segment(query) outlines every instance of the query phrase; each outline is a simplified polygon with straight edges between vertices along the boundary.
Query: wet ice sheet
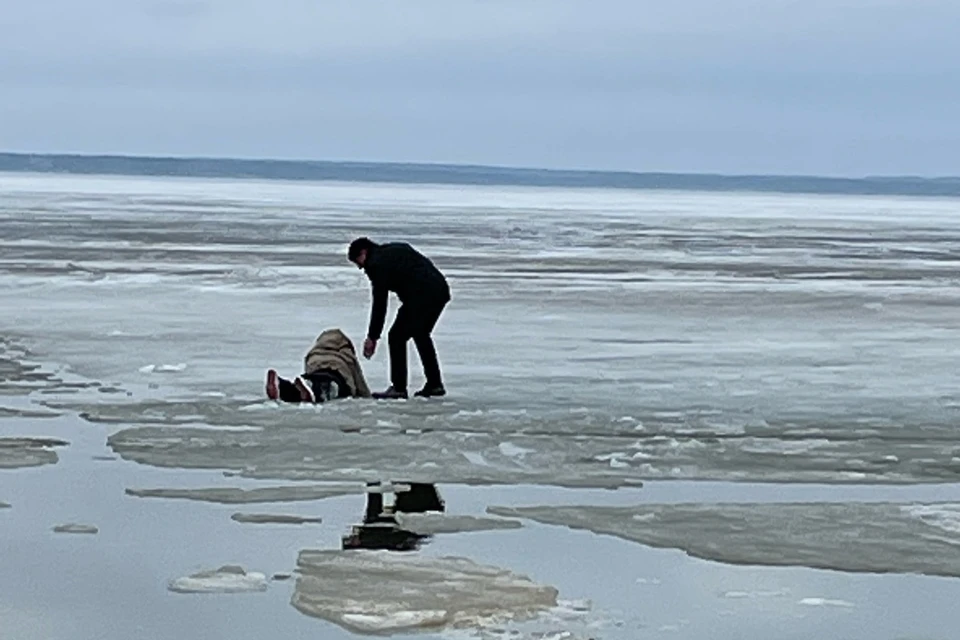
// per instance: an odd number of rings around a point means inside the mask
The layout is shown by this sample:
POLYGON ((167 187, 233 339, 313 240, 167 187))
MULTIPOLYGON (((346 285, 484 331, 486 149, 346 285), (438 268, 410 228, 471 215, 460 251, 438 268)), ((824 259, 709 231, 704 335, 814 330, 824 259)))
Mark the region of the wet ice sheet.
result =
MULTIPOLYGON (((16 398, 28 395, 36 391, 44 392, 56 389, 63 393, 74 393, 82 389, 99 388, 102 384, 66 374, 62 370, 54 371, 25 345, 25 340, 12 337, 6 332, 14 330, 14 326, 0 325, 0 397, 16 398)), ((0 407, 0 417, 56 417, 56 413, 38 405, 24 406, 17 402, 15 406, 0 407)))
MULTIPOLYGON (((0 295, 6 326, 50 362, 64 364, 101 388, 47 389, 49 407, 82 410, 93 422, 125 425, 332 426, 355 430, 452 430, 454 440, 480 434, 464 464, 443 457, 451 442, 426 440, 415 470, 435 459, 454 464, 449 479, 607 485, 645 478, 696 478, 854 482, 956 481, 960 475, 960 453, 953 434, 960 412, 960 375, 950 354, 960 338, 956 278, 960 237, 955 201, 930 199, 587 191, 138 179, 0 176, 5 196, 0 212, 0 295), (429 253, 450 276, 455 298, 435 334, 451 395, 422 413, 397 407, 368 409, 361 402, 318 410, 262 404, 263 371, 270 366, 298 374, 302 355, 320 329, 338 325, 355 337, 366 329, 370 283, 343 256, 349 238, 359 234, 409 240, 429 253)), ((233 453, 230 468, 240 461, 261 477, 344 475, 346 471, 307 461, 265 459, 233 453)), ((367 448, 368 467, 387 468, 394 440, 386 436, 367 448)), ((386 385, 384 353, 364 365, 372 386, 386 385)), ((153 462, 161 453, 126 454, 153 462)), ((185 454, 194 466, 202 455, 192 449, 185 454)), ((293 428, 284 447, 296 447, 293 428)))
POLYGON ((226 565, 217 569, 201 571, 189 576, 173 579, 168 585, 168 590, 179 593, 242 593, 264 591, 268 588, 268 583, 265 575, 258 572, 248 572, 238 565, 226 565))
POLYGON ((287 514, 265 514, 243 513, 234 513, 230 518, 236 522, 252 524, 318 524, 322 522, 322 518, 318 517, 302 516, 287 514))
POLYGON ((507 570, 477 564, 466 558, 432 558, 414 554, 399 554, 382 551, 318 551, 306 550, 299 553, 297 581, 292 603, 300 612, 328 620, 357 633, 377 634, 430 629, 440 627, 481 626, 486 622, 501 622, 529 616, 557 605, 558 592, 555 588, 536 584, 527 577, 514 574, 507 570))
POLYGON ((396 518, 397 524, 405 530, 422 535, 428 535, 504 529, 514 529, 522 527, 522 523, 517 520, 460 515, 404 513, 397 513, 396 518))
POLYGON ((6 407, 0 406, 0 419, 7 418, 35 418, 56 417, 60 414, 42 409, 22 409, 14 407, 6 407))
POLYGON ((227 504, 237 504, 279 502, 311 501, 363 492, 363 487, 348 487, 289 485, 248 489, 232 487, 186 488, 125 489, 126 494, 137 497, 150 498, 178 499, 227 504))
MULTIPOLYGON (((389 477, 422 482, 452 482, 470 484, 535 483, 577 487, 638 486, 651 479, 705 479, 853 483, 945 482, 960 478, 960 447, 950 429, 932 427, 907 438, 899 431, 868 427, 857 430, 755 427, 742 434, 723 434, 707 431, 656 434, 639 432, 619 419, 596 412, 559 415, 505 417, 483 411, 466 421, 457 417, 461 410, 447 404, 437 407, 377 407, 365 415, 360 411, 306 413, 298 410, 266 420, 237 418, 235 424, 258 425, 260 430, 216 430, 191 427, 139 427, 119 430, 109 437, 110 447, 125 459, 155 466, 229 470, 247 477, 329 481, 376 480, 389 477)), ((229 422, 221 412, 213 423, 229 422)))
POLYGON ((591 603, 587 601, 560 601, 557 606, 543 612, 534 619, 471 629, 448 629, 438 635, 445 640, 597 640, 611 625, 610 621, 591 619, 591 603))
POLYGON ((395 478, 413 482, 456 482, 468 484, 533 483, 538 482, 576 486, 618 486, 632 481, 617 470, 609 471, 609 464, 593 465, 597 471, 591 473, 589 462, 578 466, 575 459, 597 445, 588 441, 577 441, 548 449, 522 463, 496 454, 499 438, 453 431, 411 434, 387 431, 370 435, 305 426, 289 428, 280 427, 253 431, 233 431, 187 428, 136 428, 122 430, 111 435, 108 444, 124 459, 162 467, 233 470, 243 476, 255 478, 282 478, 295 480, 368 481, 395 478), (557 466, 564 460, 571 461, 567 469, 557 466))
POLYGON ((91 535, 99 533, 99 529, 97 526, 93 525, 77 523, 66 523, 53 527, 53 533, 74 534, 86 534, 91 535))
POLYGON ((56 464, 59 459, 54 447, 68 446, 66 441, 52 438, 12 437, 0 437, 0 469, 11 469, 56 464))
POLYGON ((887 573, 916 573, 928 575, 960 577, 960 504, 828 503, 780 503, 752 504, 725 503, 721 504, 653 504, 630 507, 491 507, 487 511, 500 516, 529 518, 535 521, 612 535, 655 547, 680 549, 695 557, 733 564, 798 566, 854 572, 887 573))

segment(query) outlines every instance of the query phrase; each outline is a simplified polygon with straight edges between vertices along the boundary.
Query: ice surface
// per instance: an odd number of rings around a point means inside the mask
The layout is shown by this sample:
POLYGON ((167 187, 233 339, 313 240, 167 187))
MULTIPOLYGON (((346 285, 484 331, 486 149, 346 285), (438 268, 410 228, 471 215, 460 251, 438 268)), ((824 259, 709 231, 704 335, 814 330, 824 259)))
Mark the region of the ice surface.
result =
MULTIPOLYGON (((287 585, 278 584, 263 597, 216 600, 217 621, 191 598, 157 597, 156 573, 203 567, 204 549, 169 541, 213 539, 223 554, 287 568, 306 535, 333 545, 359 514, 353 499, 303 506, 324 516, 325 527, 240 527, 227 518, 237 508, 127 499, 116 487, 208 486, 222 474, 318 481, 400 480, 619 487, 663 478, 832 483, 955 483, 960 477, 960 373, 954 362, 958 339, 960 228, 956 200, 458 188, 0 175, 0 391, 5 435, 58 436, 72 443, 58 466, 5 474, 2 495, 16 506, 2 515, 16 553, 0 580, 4 621, 46 635, 135 638, 145 626, 166 639, 190 637, 200 627, 225 637, 345 635, 287 607, 287 585), (366 326, 370 283, 344 259, 345 244, 356 234, 411 241, 432 256, 450 276, 455 296, 435 335, 450 394, 440 401, 379 404, 365 401, 294 407, 264 401, 265 368, 299 374, 303 352, 321 329, 339 325, 358 340, 366 326), (85 541, 44 534, 84 500, 103 532, 85 541), (94 464, 106 437, 123 462, 94 464), (140 374, 146 364, 187 365, 178 372, 140 374), (147 558, 161 564, 130 573, 147 558), (35 420, 55 410, 68 419, 35 420), (65 567, 84 580, 64 582, 65 567)), ((778 636, 815 637, 828 626, 835 636, 952 637, 957 581, 912 575, 874 575, 696 562, 671 552, 556 527, 438 536, 422 553, 457 554, 517 571, 628 611, 629 626, 593 631, 545 620, 534 630, 508 624, 463 630, 463 637, 505 640, 564 637, 634 640, 668 627, 696 640, 778 636), (856 604, 836 611, 798 603, 806 597, 856 604), (765 596, 789 586, 790 597, 765 596)), ((888 563, 898 570, 930 558, 932 543, 953 544, 955 485, 921 487, 722 487, 722 496, 744 501, 801 494, 808 499, 894 499, 896 512, 863 515, 891 525, 888 563)), ((584 496, 584 504, 617 504, 636 499, 670 500, 663 486, 699 501, 718 496, 715 483, 658 483, 637 492, 568 492, 549 487, 454 488, 478 510, 487 504, 542 504, 584 496)), ((386 386, 387 362, 384 350, 363 365, 372 387, 386 386)), ((781 518, 752 539, 792 549, 781 518)), ((692 517, 687 530, 716 529, 710 511, 692 517)), ((630 526, 655 527, 657 513, 640 513, 630 526)), ((417 358, 411 349, 412 387, 421 381, 417 358)), ((732 535, 732 553, 747 543, 732 535)))
POLYGON ((738 599, 776 598, 788 596, 789 595, 789 591, 782 589, 771 591, 728 591, 721 594, 723 598, 738 599))
POLYGON ((175 373, 184 371, 187 367, 187 363, 179 363, 174 365, 168 364, 149 364, 139 368, 140 373, 175 373))
POLYGON ((855 606, 851 603, 841 600, 820 598, 818 597, 810 597, 808 598, 804 598, 799 601, 799 604, 806 606, 823 606, 830 607, 851 608, 855 606))
POLYGON ((48 438, 15 437, 0 437, 0 469, 7 469, 38 466, 58 463, 58 455, 52 448, 66 446, 70 443, 58 439, 48 438))
POLYGON ((0 419, 5 418, 51 418, 59 416, 61 414, 46 410, 26 409, 15 407, 8 407, 0 406, 0 419))
POLYGON ((522 523, 516 520, 472 516, 424 513, 398 513, 396 516, 397 524, 405 530, 424 535, 504 529, 513 529, 522 527, 522 523))
POLYGON ((68 523, 55 526, 52 530, 56 533, 79 534, 96 534, 99 532, 99 528, 93 525, 74 523, 68 523))
POLYGON ((881 502, 845 503, 795 503, 647 504, 630 507, 489 507, 488 512, 501 516, 528 518, 544 524, 554 524, 616 536, 654 547, 681 549, 693 557, 733 564, 809 567, 854 572, 885 573, 915 573, 929 575, 960 577, 960 528, 952 526, 960 516, 960 506, 953 504, 907 505, 881 502))
MULTIPOLYGON (((954 434, 960 414, 960 374, 949 354, 960 339, 956 262, 960 252, 960 226, 953 201, 932 199, 586 191, 345 184, 250 184, 234 181, 135 180, 20 176, 3 178, 5 198, 0 208, 0 306, 6 310, 0 359, 0 393, 20 394, 41 388, 51 409, 82 412, 90 422, 140 427, 214 426, 263 428, 245 440, 177 441, 186 431, 128 431, 111 442, 126 459, 168 467, 180 455, 187 467, 222 468, 257 477, 332 479, 376 476, 401 470, 443 469, 444 480, 499 483, 536 482, 570 486, 621 486, 648 479, 678 478, 861 483, 955 482, 960 479, 960 449, 954 434), (450 393, 442 402, 374 404, 357 400, 323 407, 284 407, 263 401, 263 375, 268 366, 298 374, 303 353, 320 329, 338 325, 355 339, 366 329, 370 283, 344 259, 345 243, 360 232, 409 241, 426 251, 449 275, 455 298, 437 327, 436 338, 450 393), (340 467, 324 459, 323 441, 333 429, 368 437, 354 457, 345 441, 332 437, 334 451, 350 460, 340 467), (130 397, 60 380, 63 365, 88 384, 124 390, 130 397), (144 364, 175 366, 173 375, 139 374, 144 364), (285 458, 302 440, 311 462, 285 458), (138 449, 127 436, 144 436, 138 449)), ((385 384, 386 362, 384 353, 364 365, 372 386, 385 384)), ((421 375, 413 357, 411 385, 421 375)))
MULTIPOLYGON (((353 407, 324 415, 321 423, 310 413, 290 413, 272 420, 256 418, 233 419, 228 411, 209 408, 205 420, 209 423, 259 424, 262 430, 232 431, 167 426, 124 428, 109 436, 108 444, 125 459, 157 466, 232 470, 248 477, 327 481, 366 481, 395 476, 418 482, 455 482, 475 484, 534 483, 588 487, 636 486, 649 479, 709 479, 859 483, 944 482, 960 475, 960 447, 933 428, 903 439, 893 431, 864 429, 860 438, 837 432, 833 437, 807 436, 808 428, 787 428, 776 433, 736 436, 707 431, 674 436, 651 434, 640 437, 632 428, 626 433, 598 412, 575 419, 568 415, 508 418, 484 415, 468 422, 451 418, 449 403, 428 408, 376 406, 374 412, 391 412, 402 427, 391 429, 358 426, 370 419, 353 407), (512 445, 529 450, 522 457, 500 446, 506 437, 512 445), (405 427, 434 425, 423 433, 407 433, 405 427), (889 451, 896 451, 897 463, 891 460, 889 451)), ((172 414, 179 410, 170 403, 163 408, 168 424, 180 422, 172 414)), ((101 405, 99 420, 108 420, 101 405)), ((118 414, 116 422, 127 420, 118 414)))
POLYGON ((321 517, 314 517, 285 514, 263 514, 241 513, 234 513, 231 517, 232 520, 242 523, 259 524, 314 524, 323 522, 321 517))
POLYGON ((247 572, 242 567, 234 565, 226 565, 214 570, 205 570, 186 577, 177 578, 169 582, 168 590, 179 593, 239 593, 263 591, 267 590, 268 582, 264 574, 256 572, 247 572))
POLYGON ((364 492, 363 486, 344 486, 340 487, 327 485, 314 486, 306 485, 288 485, 286 486, 260 487, 249 489, 233 487, 218 487, 179 489, 173 488, 139 489, 125 489, 128 495, 144 498, 180 499, 229 504, 238 504, 276 502, 312 501, 364 492))
POLYGON ((904 513, 925 523, 953 535, 960 535, 960 503, 944 503, 942 504, 926 504, 908 505, 901 508, 904 513))
POLYGON ((477 564, 467 558, 449 557, 427 557, 417 554, 400 554, 384 551, 325 551, 303 550, 298 557, 298 576, 291 604, 303 613, 328 620, 358 634, 378 634, 429 630, 438 627, 481 626, 485 624, 532 616, 557 605, 557 589, 539 585, 527 578, 502 569, 477 564))
POLYGON ((520 462, 514 457, 500 454, 495 434, 464 433, 454 430, 439 430, 413 435, 394 430, 367 435, 303 424, 285 425, 258 431, 232 431, 177 427, 145 427, 119 430, 109 437, 108 444, 125 459, 163 467, 221 469, 235 471, 245 477, 327 481, 374 481, 394 477, 413 482, 457 482, 467 484, 542 483, 575 486, 612 487, 639 483, 635 473, 591 463, 588 453, 603 446, 603 437, 587 440, 535 437, 523 437, 539 442, 537 455, 529 454, 520 462))
POLYGON ((441 637, 451 640, 586 640, 611 637, 607 634, 611 627, 623 626, 622 621, 606 619, 600 616, 592 615, 592 603, 588 601, 577 601, 559 600, 557 606, 546 609, 539 613, 536 618, 523 620, 498 620, 496 624, 492 624, 470 628, 445 628, 437 634, 441 637))

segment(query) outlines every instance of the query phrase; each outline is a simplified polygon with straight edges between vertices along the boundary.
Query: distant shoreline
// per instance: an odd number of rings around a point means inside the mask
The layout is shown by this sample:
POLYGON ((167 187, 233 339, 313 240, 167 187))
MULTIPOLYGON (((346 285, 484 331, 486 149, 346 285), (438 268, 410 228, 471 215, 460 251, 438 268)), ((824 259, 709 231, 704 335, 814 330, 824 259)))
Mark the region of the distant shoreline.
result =
POLYGON ((737 175, 541 169, 469 165, 244 159, 60 154, 0 153, 0 172, 58 173, 72 175, 105 175, 276 180, 458 185, 511 186, 729 192, 736 191, 783 193, 960 197, 960 177, 929 178, 902 176, 847 178, 842 177, 737 175))

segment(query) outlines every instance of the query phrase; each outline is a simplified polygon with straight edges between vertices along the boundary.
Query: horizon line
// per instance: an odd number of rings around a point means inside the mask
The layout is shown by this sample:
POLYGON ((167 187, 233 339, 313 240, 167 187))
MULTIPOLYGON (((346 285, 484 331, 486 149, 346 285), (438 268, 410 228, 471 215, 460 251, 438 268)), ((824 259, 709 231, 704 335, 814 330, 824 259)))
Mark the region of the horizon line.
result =
POLYGON ((417 168, 487 170, 532 173, 593 175, 598 176, 634 176, 638 177, 662 176, 748 179, 767 178, 842 181, 907 180, 918 181, 960 181, 960 175, 945 174, 925 175, 904 173, 890 174, 834 175, 812 173, 760 173, 754 172, 728 173, 716 171, 684 171, 543 167, 523 165, 445 162, 441 161, 361 160, 340 160, 316 158, 286 158, 263 156, 197 155, 151 154, 112 152, 48 152, 8 151, 0 149, 0 157, 95 159, 108 160, 140 160, 230 162, 266 162, 279 164, 316 165, 408 167, 417 168))
POLYGON ((310 160, 203 156, 133 155, 110 153, 40 153, 0 151, 0 172, 7 173, 81 176, 86 175, 202 179, 255 180, 301 182, 342 182, 376 184, 491 186, 528 188, 601 189, 727 193, 759 193, 960 198, 960 177, 947 176, 927 177, 914 175, 845 177, 816 175, 643 172, 622 170, 540 168, 456 163, 337 160, 310 160))

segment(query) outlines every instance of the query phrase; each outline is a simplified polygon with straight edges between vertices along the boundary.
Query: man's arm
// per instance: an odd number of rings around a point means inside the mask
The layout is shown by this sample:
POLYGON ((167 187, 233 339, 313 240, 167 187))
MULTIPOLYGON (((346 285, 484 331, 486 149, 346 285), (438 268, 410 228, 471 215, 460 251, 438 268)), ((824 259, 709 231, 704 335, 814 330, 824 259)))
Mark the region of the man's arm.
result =
POLYGON ((384 285, 373 284, 373 299, 367 336, 370 340, 379 341, 385 323, 388 298, 388 290, 384 285))

